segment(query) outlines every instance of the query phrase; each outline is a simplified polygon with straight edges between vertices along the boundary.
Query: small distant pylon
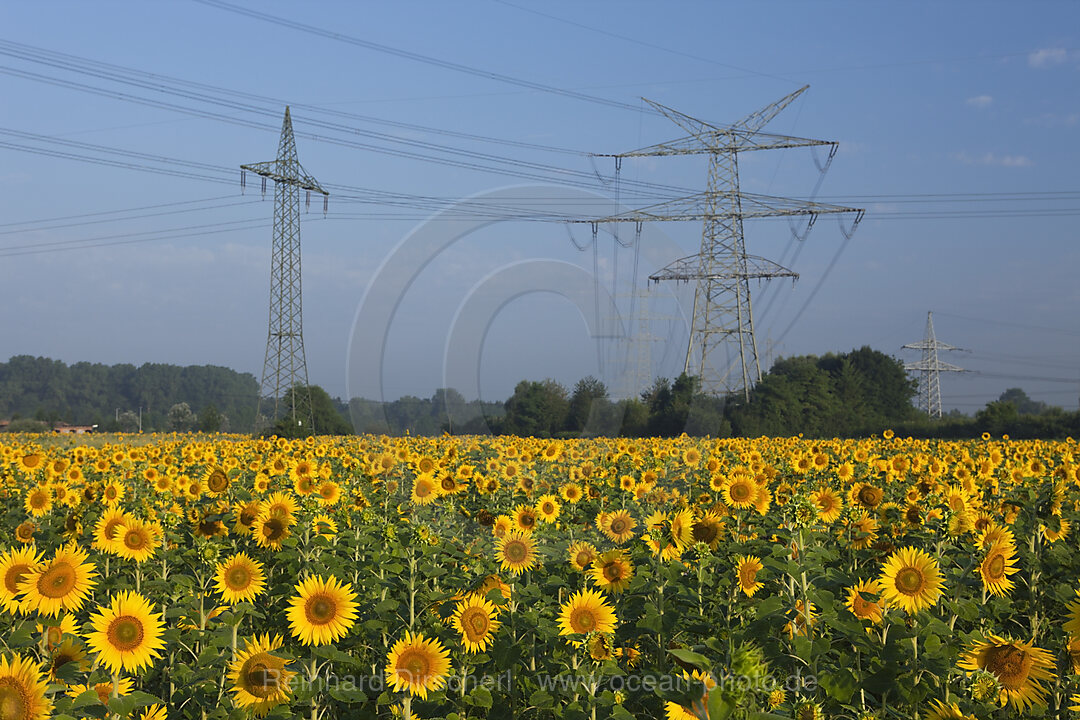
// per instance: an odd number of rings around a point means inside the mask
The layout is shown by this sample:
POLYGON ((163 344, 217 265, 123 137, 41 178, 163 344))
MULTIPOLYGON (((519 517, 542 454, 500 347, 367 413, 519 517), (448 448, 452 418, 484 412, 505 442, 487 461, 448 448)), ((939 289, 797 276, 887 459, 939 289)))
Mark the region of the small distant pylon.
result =
POLYGON ((291 426, 299 429, 301 435, 314 433, 313 413, 310 395, 302 330, 302 294, 300 238, 300 189, 306 189, 308 202, 312 191, 324 196, 324 211, 328 194, 299 164, 289 107, 285 108, 277 160, 241 166, 242 171, 251 171, 263 177, 262 186, 264 194, 267 177, 275 182, 274 230, 273 239, 269 326, 256 420, 256 430, 272 425, 281 417, 288 417, 291 426))
POLYGON ((954 351, 962 349, 937 341, 934 330, 931 310, 928 314, 925 339, 921 341, 903 345, 903 349, 922 350, 922 357, 921 361, 905 363, 905 370, 919 372, 918 383, 919 408, 932 417, 942 418, 942 408, 940 388, 940 372, 966 372, 963 368, 939 360, 938 351, 954 351))

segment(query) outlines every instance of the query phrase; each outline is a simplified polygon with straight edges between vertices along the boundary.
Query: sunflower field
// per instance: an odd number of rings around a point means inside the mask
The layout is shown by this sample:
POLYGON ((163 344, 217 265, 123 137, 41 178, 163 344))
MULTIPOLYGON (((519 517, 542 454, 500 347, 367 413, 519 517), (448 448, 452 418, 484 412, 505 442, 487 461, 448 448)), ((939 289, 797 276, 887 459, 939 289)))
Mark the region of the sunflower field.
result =
POLYGON ((1080 554, 1073 527, 1080 514, 1080 454, 1076 442, 916 441, 886 434, 869 440, 740 439, 552 440, 502 437, 259 439, 237 436, 0 436, 4 539, 0 547, 0 718, 493 718, 798 718, 1065 718, 1080 715, 1080 554))

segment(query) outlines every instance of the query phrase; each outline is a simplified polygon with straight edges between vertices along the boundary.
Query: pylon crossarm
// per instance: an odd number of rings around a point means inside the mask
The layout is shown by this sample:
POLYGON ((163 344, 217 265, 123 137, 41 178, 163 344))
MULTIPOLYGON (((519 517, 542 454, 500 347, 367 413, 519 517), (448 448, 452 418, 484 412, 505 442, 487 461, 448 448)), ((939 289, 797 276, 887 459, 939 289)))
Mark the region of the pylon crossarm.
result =
POLYGON ((249 171, 279 183, 294 185, 302 189, 319 193, 328 196, 328 192, 318 185, 314 178, 303 173, 302 169, 298 177, 287 176, 278 172, 278 165, 276 161, 241 165, 242 170, 249 171))
POLYGON ((599 218, 583 218, 566 220, 575 223, 641 222, 646 221, 696 221, 712 218, 730 217, 753 218, 849 213, 859 213, 859 209, 791 198, 777 197, 738 192, 739 204, 731 202, 737 193, 731 192, 716 193, 704 193, 655 204, 616 215, 599 218), (710 199, 724 199, 724 208, 738 207, 738 210, 710 211, 708 207, 710 199))
POLYGON ((958 366, 938 360, 937 362, 918 361, 905 363, 904 370, 931 371, 969 372, 970 371, 958 366))
POLYGON ((729 272, 702 272, 701 255, 692 255, 674 261, 658 272, 648 277, 651 282, 670 281, 672 280, 686 282, 711 279, 716 280, 769 279, 782 277, 799 278, 797 273, 765 258, 749 255, 745 256, 745 268, 729 272))
POLYGON ((799 89, 780 99, 748 115, 732 126, 735 128, 753 132, 757 132, 810 87, 805 85, 799 89))

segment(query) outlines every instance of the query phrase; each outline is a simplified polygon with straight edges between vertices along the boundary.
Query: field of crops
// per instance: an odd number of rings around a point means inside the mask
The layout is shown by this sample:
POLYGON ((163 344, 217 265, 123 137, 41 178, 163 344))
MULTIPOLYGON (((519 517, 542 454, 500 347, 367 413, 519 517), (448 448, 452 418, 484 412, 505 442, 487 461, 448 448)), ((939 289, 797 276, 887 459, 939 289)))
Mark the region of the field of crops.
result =
POLYGON ((0 594, 0 718, 88 717, 183 718, 305 717, 310 718, 906 718, 1071 717, 1080 705, 1080 558, 1072 526, 1080 514, 1080 461, 1077 444, 989 440, 961 444, 903 440, 887 436, 864 441, 750 440, 570 440, 361 437, 291 441, 222 436, 131 436, 71 440, 41 436, 7 436, 0 444, 4 504, 0 594))

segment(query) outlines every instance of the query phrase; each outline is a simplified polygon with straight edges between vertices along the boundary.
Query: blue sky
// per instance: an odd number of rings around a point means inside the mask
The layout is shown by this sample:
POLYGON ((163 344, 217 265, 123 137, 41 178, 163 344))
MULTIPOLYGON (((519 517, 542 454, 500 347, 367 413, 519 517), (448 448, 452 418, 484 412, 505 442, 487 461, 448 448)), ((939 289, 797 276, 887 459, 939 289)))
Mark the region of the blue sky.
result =
MULTIPOLYGON (((546 292, 509 293, 488 321, 472 384, 488 399, 505 399, 518 379, 553 377, 569 385, 588 373, 630 386, 639 362, 653 375, 679 372, 685 339, 685 289, 661 286, 631 301, 661 265, 699 250, 698 223, 651 224, 637 243, 633 227, 601 228, 594 251, 589 226, 521 220, 522 215, 585 217, 657 201, 673 187, 704 190, 707 164, 704 156, 625 161, 616 187, 612 162, 587 155, 629 150, 682 136, 671 122, 647 110, 643 96, 713 123, 728 124, 808 83, 811 87, 766 128, 772 132, 835 140, 841 147, 819 188, 817 199, 867 209, 865 219, 847 244, 835 219, 823 216, 803 243, 783 219, 746 223, 747 250, 790 266, 802 279, 752 288, 762 357, 842 351, 865 345, 914 361, 900 346, 921 339, 931 309, 939 339, 969 350, 943 359, 979 372, 943 377, 944 405, 972 412, 1009 387, 1021 386, 1037 399, 1075 410, 1080 396, 1079 243, 1080 9, 1074 2, 786 3, 498 2, 293 3, 237 1, 231 8, 199 2, 5 3, 0 10, 0 279, 6 291, 0 314, 7 332, 2 355, 37 354, 71 362, 217 364, 260 375, 266 338, 272 205, 250 175, 241 195, 238 165, 274 158, 284 102, 292 104, 300 161, 332 191, 326 219, 317 200, 303 220, 305 338, 310 379, 337 395, 428 396, 448 379, 448 353, 470 300, 510 278, 520 263, 562 262, 594 273, 632 332, 642 325, 629 309, 646 307, 653 343, 599 350, 562 279, 546 292), (429 258, 399 298, 385 334, 365 325, 381 268, 423 228, 453 236, 481 202, 485 221, 429 258), (381 379, 346 362, 385 347, 381 379), (465 198, 493 196, 444 219, 430 217, 465 198), (235 8, 258 9, 274 21, 244 15, 235 8)), ((743 155, 739 171, 744 191, 808 198, 819 181, 813 155, 807 149, 743 155)))

